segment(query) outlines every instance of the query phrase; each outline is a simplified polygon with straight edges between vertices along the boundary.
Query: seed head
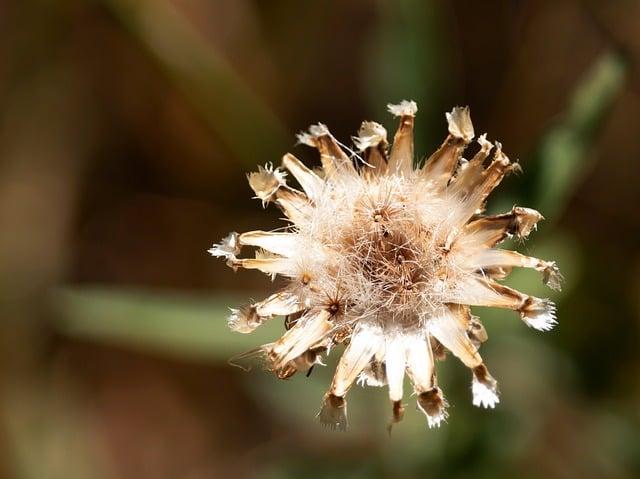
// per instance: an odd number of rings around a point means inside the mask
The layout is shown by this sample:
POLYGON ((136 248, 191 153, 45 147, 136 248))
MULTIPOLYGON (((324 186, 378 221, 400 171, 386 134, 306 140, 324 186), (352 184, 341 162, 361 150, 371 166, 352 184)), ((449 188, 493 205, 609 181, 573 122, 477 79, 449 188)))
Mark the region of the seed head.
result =
POLYGON ((387 386, 393 407, 391 424, 403 419, 403 385, 405 372, 411 381, 419 409, 426 415, 429 427, 439 426, 447 417, 447 403, 437 383, 434 362, 450 351, 472 371, 472 404, 492 409, 499 401, 496 379, 491 376, 478 351, 488 336, 479 319, 471 314, 469 306, 486 306, 513 309, 529 327, 547 332, 556 324, 554 304, 547 300, 529 296, 500 283, 515 266, 540 270, 545 283, 558 290, 561 277, 556 264, 496 247, 507 237, 526 238, 543 216, 535 210, 514 206, 509 213, 487 216, 481 214, 488 196, 506 174, 518 167, 503 152, 500 143, 493 144, 483 135, 478 138, 479 151, 468 161, 461 156, 475 135, 468 108, 455 108, 446 115, 449 134, 439 149, 420 166, 414 167, 413 136, 416 102, 404 101, 387 107, 400 121, 390 149, 383 126, 365 120, 353 142, 359 154, 348 155, 322 123, 297 136, 299 142, 319 150, 322 167, 312 171, 289 153, 282 158, 282 170, 268 165, 249 175, 249 184, 263 204, 274 202, 285 214, 289 223, 285 230, 232 233, 208 251, 214 256, 224 257, 232 268, 257 269, 269 275, 287 277, 287 286, 262 301, 233 309, 229 318, 230 328, 247 334, 272 317, 285 316, 286 331, 281 338, 254 351, 279 378, 287 378, 298 372, 309 372, 332 347, 343 342, 346 346, 319 414, 320 421, 333 428, 346 429, 347 393, 354 382, 369 386, 387 386), (255 258, 238 258, 244 246, 255 247, 255 258), (286 183, 284 169, 294 177, 301 189, 294 189, 286 183))

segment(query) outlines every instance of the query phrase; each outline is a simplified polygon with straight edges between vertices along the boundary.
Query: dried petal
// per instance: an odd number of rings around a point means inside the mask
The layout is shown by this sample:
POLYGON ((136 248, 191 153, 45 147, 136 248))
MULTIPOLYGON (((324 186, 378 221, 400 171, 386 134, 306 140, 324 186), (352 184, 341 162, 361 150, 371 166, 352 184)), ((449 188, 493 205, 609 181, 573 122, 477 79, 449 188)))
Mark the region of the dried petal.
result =
POLYGON ((291 257, 295 255, 300 245, 300 241, 297 235, 292 233, 271 232, 259 231, 253 231, 244 233, 239 236, 239 243, 242 245, 256 246, 272 253, 287 257, 291 257))
POLYGON ((530 297, 525 302, 525 304, 520 308, 521 316, 527 325, 535 329, 542 331, 548 331, 554 328, 557 323, 556 316, 556 309, 554 303, 546 299, 530 297))
POLYGON ((389 156, 388 171, 392 174, 407 174, 412 170, 413 158, 413 134, 414 120, 417 109, 415 102, 406 100, 397 105, 388 105, 389 111, 396 116, 400 116, 400 123, 394 138, 393 145, 389 156))
POLYGON ((452 137, 461 139, 466 143, 471 142, 474 136, 474 130, 470 116, 470 111, 468 107, 455 107, 451 112, 446 114, 446 120, 447 118, 449 132, 452 137))
POLYGON ((387 152, 388 146, 386 129, 376 122, 364 121, 358 132, 358 136, 353 138, 357 149, 363 154, 366 165, 370 167, 365 173, 376 175, 386 174, 388 170, 387 166, 387 152))
POLYGON ((430 390, 419 394, 417 401, 418 408, 426 415, 429 428, 440 427, 441 423, 445 422, 448 416, 447 408, 448 404, 444 398, 439 387, 435 387, 430 390))
POLYGON ((231 329, 237 332, 243 333, 245 334, 253 332, 266 318, 259 316, 255 308, 251 306, 246 305, 236 309, 230 308, 231 313, 228 318, 228 324, 231 329))
POLYGON ((555 262, 544 261, 537 258, 526 256, 513 251, 497 249, 484 249, 478 251, 464 261, 464 266, 473 270, 499 267, 500 268, 521 267, 534 269, 543 273, 543 281, 553 289, 560 290, 562 277, 555 262))
POLYGON ((288 362, 297 357, 323 340, 333 327, 329 321, 330 313, 324 310, 317 310, 309 312, 298 320, 294 326, 290 329, 277 341, 272 345, 269 355, 276 369, 281 367, 288 362))
POLYGON ((253 305, 258 315, 266 317, 277 316, 284 316, 292 314, 302 310, 304 308, 298 296, 291 292, 286 290, 273 294, 266 299, 253 305))
POLYGON ((382 387, 387 385, 386 371, 386 367, 384 363, 376 360, 371 360, 369 364, 365 367, 357 379, 357 383, 362 386, 382 387))
POLYGON ((351 161, 341 148, 335 139, 330 133, 326 125, 319 123, 316 125, 312 125, 306 133, 302 133, 298 135, 298 142, 314 147, 319 151, 324 171, 326 175, 334 179, 338 179, 343 174, 355 175, 356 171, 351 161))
POLYGON ((313 201, 317 201, 322 194, 324 187, 324 181, 312 171, 305 166, 294 156, 290 154, 286 154, 282 160, 282 164, 295 178, 300 184, 309 198, 313 201))
POLYGON ((435 361, 428 338, 420 337, 411 337, 407 339, 406 349, 407 347, 407 373, 414 387, 414 391, 419 394, 433 388, 435 375, 435 361))
POLYGON ((475 347, 467 335, 467 331, 469 320, 466 309, 456 307, 452 307, 444 310, 441 315, 430 320, 429 329, 431 333, 440 342, 456 356, 469 368, 474 368, 481 364, 482 360, 475 347))
POLYGON ((276 168, 275 170, 271 164, 266 164, 265 167, 259 166, 258 172, 253 172, 248 175, 248 180, 251 187, 255 193, 257 198, 262 200, 263 208, 270 201, 280 187, 285 185, 285 173, 276 168))
POLYGON ((486 408, 494 408, 499 403, 499 399, 496 380, 490 375, 485 365, 483 364, 473 370, 472 392, 473 396, 473 405, 486 408))
POLYGON ((403 384, 406 361, 406 351, 404 343, 401 339, 389 340, 386 346, 385 358, 386 373, 389 390, 389 396, 392 401, 401 401, 403 396, 403 384))
POLYGON ((474 133, 470 118, 468 107, 463 108, 457 107, 445 115, 449 124, 449 135, 442 145, 425 163, 422 169, 422 173, 430 182, 433 189, 437 191, 443 190, 452 178, 458 164, 462 158, 461 156, 468 143, 472 140, 474 133))
POLYGON ((218 257, 222 257, 228 259, 235 259, 236 255, 240 254, 240 248, 238 240, 238 234, 235 232, 230 232, 219 244, 215 244, 207 251, 213 256, 218 257))
POLYGON ((346 399, 327 393, 324 398, 322 407, 318 415, 320 422, 324 425, 332 429, 342 431, 342 432, 346 431, 348 426, 347 419, 347 404, 346 399))
POLYGON ((382 349, 383 345, 382 336, 380 331, 372 331, 366 328, 361 328, 353 334, 350 344, 348 345, 339 362, 335 373, 330 391, 333 395, 344 397, 358 375, 360 374, 370 361, 372 357, 382 349))

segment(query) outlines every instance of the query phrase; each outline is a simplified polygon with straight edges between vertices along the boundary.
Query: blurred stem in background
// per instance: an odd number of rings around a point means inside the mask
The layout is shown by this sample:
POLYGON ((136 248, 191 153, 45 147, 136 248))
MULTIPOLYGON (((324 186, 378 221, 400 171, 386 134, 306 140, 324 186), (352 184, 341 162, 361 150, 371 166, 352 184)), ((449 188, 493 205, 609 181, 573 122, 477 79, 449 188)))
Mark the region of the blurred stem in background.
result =
POLYGON ((143 1, 129 0, 100 0, 116 19, 152 57, 160 69, 180 92, 185 100, 200 114, 222 145, 237 159, 250 168, 281 156, 286 146, 291 144, 291 135, 273 110, 260 98, 234 70, 230 64, 211 43, 207 42, 168 0, 143 1))
POLYGON ((229 312, 229 306, 242 303, 246 298, 229 294, 221 296, 200 297, 186 294, 163 294, 114 288, 98 287, 75 288, 68 287, 57 289, 50 298, 56 312, 56 329, 64 335, 94 341, 123 345, 139 350, 154 351, 166 356, 172 356, 184 359, 224 363, 231 357, 244 350, 252 348, 261 341, 269 343, 271 328, 260 328, 258 337, 231 333, 227 327, 225 319, 229 312))
POLYGON ((446 23, 441 20, 445 10, 439 1, 401 0, 394 2, 380 2, 379 14, 381 19, 372 33, 367 58, 368 67, 364 76, 364 86, 368 93, 369 102, 376 118, 385 118, 387 114, 385 108, 387 102, 398 102, 404 99, 415 100, 420 108, 420 119, 421 127, 415 131, 416 153, 423 154, 431 149, 431 144, 439 141, 441 127, 444 117, 442 108, 451 108, 447 103, 447 98, 456 87, 456 75, 452 74, 453 68, 450 47, 450 39, 442 26, 446 23))
POLYGON ((533 206, 550 218, 558 218, 572 194, 589 171, 595 159, 590 152, 594 143, 598 138, 597 133, 624 84, 628 67, 624 57, 616 52, 609 52, 602 55, 587 73, 582 81, 576 88, 561 119, 541 140, 533 161, 532 171, 537 175, 531 200, 533 206))

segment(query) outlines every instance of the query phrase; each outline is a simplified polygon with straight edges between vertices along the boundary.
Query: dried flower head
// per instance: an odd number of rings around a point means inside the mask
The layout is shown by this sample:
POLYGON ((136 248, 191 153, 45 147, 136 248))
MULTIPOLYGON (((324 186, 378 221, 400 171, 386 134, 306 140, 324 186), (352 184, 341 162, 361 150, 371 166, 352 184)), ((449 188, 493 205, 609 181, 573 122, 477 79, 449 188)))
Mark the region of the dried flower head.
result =
POLYGON ((530 296, 499 283, 515 267, 533 268, 543 273, 543 282, 558 290, 560 277, 556 264, 495 247, 507 237, 526 238, 542 217, 537 211, 516 206, 508 213, 492 216, 481 215, 486 199, 507 173, 518 168, 503 152, 500 143, 491 144, 484 134, 478 138, 479 149, 469 161, 461 156, 475 135, 468 108, 455 108, 447 116, 449 134, 440 148, 419 167, 414 167, 413 130, 417 105, 410 100, 387 108, 401 120, 390 149, 384 127, 373 122, 364 121, 354 142, 357 153, 347 154, 324 124, 317 124, 298 136, 299 142, 319 150, 322 169, 312 171, 289 153, 282 160, 282 166, 295 178, 303 191, 288 186, 283 170, 268 165, 249 175, 249 183, 263 204, 274 202, 285 214, 290 224, 281 231, 254 231, 230 235, 209 250, 212 255, 225 258, 231 268, 258 269, 274 278, 277 274, 288 279, 286 287, 264 300, 232 310, 228 325, 237 332, 248 333, 270 318, 284 315, 286 331, 281 338, 256 350, 279 378, 287 378, 298 372, 307 372, 338 343, 346 346, 319 414, 320 422, 337 429, 346 429, 346 394, 356 380, 364 386, 387 386, 392 404, 392 424, 403 417, 403 383, 405 371, 411 380, 419 409, 426 415, 429 427, 438 426, 447 418, 447 403, 437 383, 434 362, 450 351, 472 370, 473 405, 492 408, 499 402, 497 385, 477 351, 488 335, 479 319, 471 314, 469 306, 488 306, 513 309, 529 327, 545 331, 556 325, 554 304, 548 300, 530 296), (256 247, 255 258, 238 258, 243 246, 256 247))

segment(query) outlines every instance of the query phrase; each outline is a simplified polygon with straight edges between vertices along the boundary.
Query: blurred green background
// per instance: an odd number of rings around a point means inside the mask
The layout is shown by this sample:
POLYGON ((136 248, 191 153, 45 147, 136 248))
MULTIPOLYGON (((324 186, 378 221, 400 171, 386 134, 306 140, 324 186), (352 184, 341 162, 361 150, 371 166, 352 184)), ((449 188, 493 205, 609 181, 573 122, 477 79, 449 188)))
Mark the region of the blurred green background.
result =
POLYGON ((79 0, 0 0, 0 477, 32 479, 293 478, 512 478, 640 478, 640 164, 640 1, 441 1, 79 0), (546 335, 526 328, 512 313, 478 309, 491 336, 482 353, 501 386, 502 402, 494 412, 471 407, 468 371, 453 359, 440 364, 440 382, 451 405, 449 423, 433 431, 412 405, 390 439, 385 431, 390 412, 385 390, 354 388, 350 396, 350 431, 342 434, 323 430, 314 419, 336 358, 312 374, 281 381, 259 371, 243 372, 226 364, 230 356, 276 338, 284 327, 276 320, 249 337, 226 330, 226 308, 267 294, 273 285, 259 272, 234 273, 205 251, 229 231, 273 227, 281 215, 272 208, 263 211, 246 184, 245 173, 290 151, 310 162, 317 161, 309 151, 295 145, 295 132, 321 120, 346 144, 363 119, 375 119, 395 129, 384 105, 407 98, 418 101, 416 152, 429 155, 447 134, 443 113, 455 105, 470 104, 477 131, 502 142, 511 158, 519 158, 525 173, 507 179, 489 204, 490 212, 508 209, 514 204, 539 208, 547 219, 520 251, 557 261, 566 278, 563 293, 546 292, 535 273, 516 272, 507 284, 558 301, 560 326, 546 335))

